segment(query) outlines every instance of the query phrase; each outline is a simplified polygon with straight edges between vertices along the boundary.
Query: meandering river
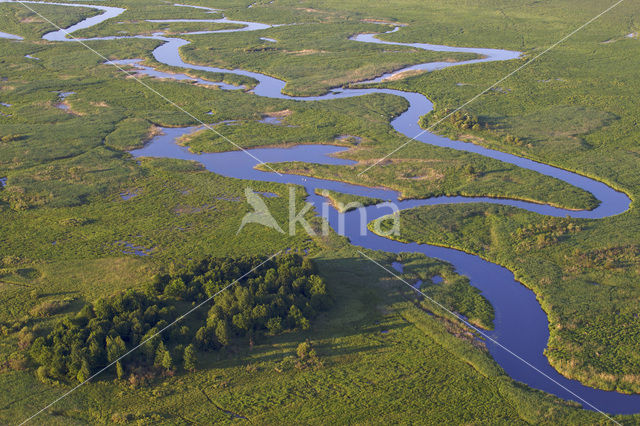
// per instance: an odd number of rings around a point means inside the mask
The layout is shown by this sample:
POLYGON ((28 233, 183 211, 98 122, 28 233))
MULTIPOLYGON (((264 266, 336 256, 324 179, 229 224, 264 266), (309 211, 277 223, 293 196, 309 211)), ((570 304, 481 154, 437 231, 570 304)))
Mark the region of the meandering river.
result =
MULTIPOLYGON (((473 287, 477 287, 495 308, 495 330, 483 333, 488 336, 487 347, 494 358, 511 377, 530 386, 582 404, 586 408, 621 414, 640 412, 640 395, 630 395, 593 389, 559 374, 549 363, 544 353, 549 337, 547 317, 532 292, 514 279, 513 273, 503 267, 462 251, 425 244, 397 242, 368 232, 361 236, 360 210, 353 210, 344 215, 344 233, 355 246, 395 253, 417 252, 452 263, 458 273, 468 276, 473 287)), ((476 197, 437 197, 421 200, 394 201, 402 209, 428 205, 481 202, 513 206, 545 215, 596 219, 623 213, 629 208, 630 200, 628 196, 596 180, 532 160, 471 144, 449 139, 421 130, 417 120, 432 109, 432 104, 423 94, 387 89, 368 88, 354 89, 335 89, 321 96, 293 97, 282 94, 286 81, 258 73, 244 70, 232 70, 185 63, 178 50, 190 41, 175 37, 166 37, 159 34, 148 36, 117 36, 88 39, 70 39, 66 35, 78 30, 91 27, 123 13, 125 9, 115 7, 64 3, 46 3, 63 6, 99 9, 102 14, 86 19, 66 29, 44 34, 43 39, 50 41, 81 41, 151 38, 165 42, 152 52, 157 61, 170 66, 194 70, 243 75, 259 81, 253 92, 256 96, 303 101, 316 101, 361 96, 373 93, 382 93, 404 97, 409 103, 409 108, 391 122, 392 127, 401 134, 425 143, 478 154, 522 167, 566 182, 592 193, 601 203, 591 211, 575 211, 517 200, 476 197)), ((312 163, 348 165, 354 162, 329 156, 347 148, 319 145, 249 150, 253 157, 242 151, 195 154, 175 143, 179 136, 195 131, 198 127, 166 129, 143 148, 130 152, 135 156, 165 157, 197 161, 213 172, 234 178, 295 184, 304 186, 309 194, 308 201, 319 208, 324 199, 314 193, 317 188, 389 200, 397 200, 398 193, 391 190, 365 187, 334 181, 256 170, 259 160, 265 162, 299 161, 312 163)), ((401 45, 434 51, 475 53, 481 56, 477 59, 453 63, 439 62, 414 65, 370 81, 377 82, 394 74, 412 70, 432 71, 452 66, 461 66, 473 63, 516 59, 521 53, 507 50, 452 47, 419 43, 399 43, 379 40, 375 34, 361 34, 351 38, 355 42, 401 45)), ((231 20, 223 17, 219 19, 175 20, 156 20, 152 22, 202 22, 240 24, 242 28, 186 33, 198 34, 264 30, 273 27, 267 24, 231 20)), ((188 76, 163 73, 150 67, 143 67, 130 60, 119 63, 139 67, 140 72, 168 78, 184 79, 188 76)), ((368 220, 374 220, 390 212, 377 206, 365 207, 368 220)), ((328 221, 334 230, 339 228, 339 214, 331 209, 328 221)), ((204 84, 218 85, 223 90, 238 89, 234 86, 203 80, 204 84)), ((218 9, 196 7, 213 13, 218 9)), ((4 35, 19 41, 19 36, 4 35)), ((179 7, 192 7, 188 5, 175 5, 179 7)))

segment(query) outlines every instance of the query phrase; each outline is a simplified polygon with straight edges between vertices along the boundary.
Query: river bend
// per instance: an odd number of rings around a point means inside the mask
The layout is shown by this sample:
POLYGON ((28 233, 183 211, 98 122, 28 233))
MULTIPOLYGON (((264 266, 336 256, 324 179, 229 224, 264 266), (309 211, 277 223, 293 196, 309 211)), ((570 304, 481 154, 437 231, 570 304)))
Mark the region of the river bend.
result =
MULTIPOLYGON (((508 348, 547 376, 542 375, 489 340, 486 345, 493 357, 513 379, 563 398, 583 403, 584 407, 617 414, 640 413, 640 394, 631 395, 594 389, 560 375, 549 363, 544 353, 549 338, 548 321, 533 292, 514 279, 513 273, 503 267, 462 251, 426 244, 397 242, 371 233, 360 235, 360 210, 355 210, 344 214, 344 233, 355 246, 395 253, 417 252, 452 263, 457 273, 469 277, 471 284, 482 292, 495 309, 495 330, 485 333, 508 348)), ((399 133, 424 143, 474 153, 528 169, 566 182, 593 194, 601 202, 596 209, 577 211, 518 200, 477 197, 434 197, 430 199, 395 201, 401 209, 430 205, 461 203, 488 203, 513 206, 548 216, 597 219, 623 213, 631 206, 629 197, 603 183, 582 175, 518 156, 424 132, 418 125, 418 118, 432 110, 432 103, 422 94, 389 89, 367 88, 352 89, 336 88, 321 96, 294 97, 282 94, 286 82, 260 73, 237 69, 231 70, 187 63, 182 60, 179 49, 190 42, 184 39, 156 34, 149 36, 113 36, 87 39, 69 38, 70 33, 91 27, 122 14, 126 9, 108 6, 65 3, 45 3, 52 5, 93 8, 104 13, 86 19, 67 28, 45 34, 43 40, 62 42, 150 38, 164 42, 152 52, 154 57, 160 63, 185 69, 242 75, 255 79, 258 83, 252 92, 257 96, 302 101, 316 101, 361 96, 373 93, 383 93, 402 97, 408 101, 410 107, 390 124, 399 133)), ((198 128, 168 128, 143 148, 132 152, 133 156, 165 157, 197 161, 213 172, 233 178, 303 185, 309 194, 308 200, 318 208, 325 199, 314 193, 317 188, 389 200, 397 200, 398 192, 386 189, 370 188, 339 182, 289 174, 283 175, 255 169, 259 161, 270 162, 297 161, 324 164, 348 165, 354 162, 329 156, 347 148, 321 145, 299 146, 288 148, 261 148, 249 150, 254 158, 241 151, 195 154, 176 144, 176 139, 198 128)), ((433 71, 452 66, 461 66, 475 63, 516 59, 521 53, 508 50, 453 47, 420 43, 402 43, 379 40, 376 34, 360 34, 350 38, 355 42, 399 45, 434 51, 476 53, 480 58, 455 63, 437 62, 414 65, 379 77, 368 82, 378 82, 395 74, 413 70, 433 71)), ((207 34, 266 30, 274 26, 260 23, 222 19, 178 19, 156 20, 152 22, 200 22, 238 24, 242 28, 193 32, 184 34, 207 34)), ((137 66, 142 73, 169 78, 177 76, 143 66, 130 59, 119 62, 123 65, 137 66)), ((378 206, 365 207, 368 220, 374 220, 390 212, 378 206)), ((340 215, 332 209, 329 224, 335 229, 339 228, 340 215)), ((203 80, 204 84, 216 85, 225 90, 238 89, 231 85, 203 80)), ((175 7, 193 7, 213 13, 220 10, 176 3, 175 7)), ((0 38, 22 39, 18 36, 0 32, 0 38)), ((21 3, 44 3, 26 1, 21 3)))

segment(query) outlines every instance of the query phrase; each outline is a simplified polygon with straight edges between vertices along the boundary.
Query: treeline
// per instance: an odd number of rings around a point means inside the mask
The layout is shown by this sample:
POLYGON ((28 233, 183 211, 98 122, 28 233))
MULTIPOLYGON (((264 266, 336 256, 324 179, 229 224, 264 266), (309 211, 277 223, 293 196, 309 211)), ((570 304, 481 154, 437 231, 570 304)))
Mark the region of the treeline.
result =
POLYGON ((155 276, 143 291, 132 290, 87 304, 76 314, 63 319, 46 335, 35 338, 29 350, 30 359, 38 366, 37 375, 42 381, 74 379, 82 382, 104 367, 115 362, 115 371, 119 379, 128 377, 132 383, 156 373, 173 374, 180 366, 186 370, 197 369, 199 351, 214 351, 233 344, 253 345, 255 340, 265 335, 274 335, 287 331, 309 329, 312 318, 331 304, 324 281, 314 271, 313 262, 296 254, 287 254, 273 259, 260 266, 264 259, 256 257, 215 259, 209 258, 191 263, 183 268, 170 267, 169 273, 155 276), (204 306, 182 321, 173 324, 185 310, 215 296, 211 302, 207 302, 208 310, 204 306))

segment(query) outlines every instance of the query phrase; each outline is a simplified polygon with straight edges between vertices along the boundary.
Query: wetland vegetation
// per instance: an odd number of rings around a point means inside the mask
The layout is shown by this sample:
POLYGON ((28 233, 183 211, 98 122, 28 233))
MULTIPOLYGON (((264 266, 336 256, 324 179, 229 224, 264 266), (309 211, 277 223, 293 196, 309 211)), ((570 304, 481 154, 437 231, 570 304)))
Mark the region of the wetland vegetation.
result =
MULTIPOLYGON (((394 189, 407 199, 451 195, 509 197, 577 209, 595 208, 595 197, 565 182, 487 158, 414 142, 361 176, 363 169, 406 141, 388 123, 408 107, 402 98, 384 94, 309 103, 254 97, 252 78, 192 71, 189 75, 242 86, 240 90, 226 91, 187 82, 138 77, 194 116, 190 118, 78 43, 43 42, 41 36, 55 27, 21 5, 0 3, 2 31, 22 36, 24 41, 0 40, 0 178, 7 178, 0 190, 0 390, 0 418, 5 424, 26 418, 159 329, 267 256, 286 249, 306 256, 287 254, 273 261, 272 271, 251 278, 178 327, 136 358, 124 361, 40 415, 41 423, 205 423, 250 420, 257 423, 372 422, 606 424, 607 418, 514 381, 494 362, 475 332, 364 258, 341 236, 284 235, 252 224, 235 234, 245 212, 244 187, 280 195, 263 199, 276 219, 288 217, 287 184, 235 180, 208 172, 195 163, 166 159, 133 159, 126 151, 143 146, 160 128, 215 123, 216 132, 198 132, 181 141, 196 153, 236 149, 224 137, 247 147, 334 143, 352 148, 338 156, 358 161, 353 167, 295 163, 271 164, 276 170, 394 189), (284 111, 279 124, 259 122, 264 116, 284 111), (60 109, 60 92, 72 92, 60 109), (222 266, 239 269, 221 273, 222 266)), ((510 207, 480 204, 419 207, 402 213, 402 239, 459 248, 509 268, 524 285, 533 290, 550 319, 549 361, 563 374, 591 386, 629 393, 640 393, 639 340, 640 257, 636 193, 640 191, 637 162, 638 40, 624 35, 637 30, 637 7, 625 3, 434 128, 434 132, 580 172, 626 192, 634 201, 628 213, 599 220, 551 218, 510 207)), ((469 59, 472 55, 350 42, 356 33, 387 31, 394 27, 371 20, 408 24, 381 39, 521 50, 526 59, 461 66, 385 82, 377 86, 420 92, 433 101, 436 108, 420 122, 427 127, 608 6, 599 1, 524 2, 407 0, 389 2, 277 0, 273 2, 225 1, 189 3, 222 9, 228 18, 285 25, 255 32, 183 36, 192 42, 180 50, 187 62, 262 72, 287 81, 287 94, 315 95, 415 63, 469 59)), ((466 316, 474 324, 491 329, 495 315, 489 302, 447 263, 415 254, 366 253, 384 265, 403 263, 401 277, 451 309, 466 316)), ((133 3, 117 0, 108 3, 128 10, 121 16, 75 34, 83 37, 234 28, 220 23, 152 23, 145 19, 218 19, 220 14, 148 0, 133 3)), ((151 54, 158 39, 87 42, 108 59, 138 59, 163 71, 184 72, 158 63, 151 54)), ((99 12, 92 9, 33 4, 32 8, 63 28, 99 12)), ((331 192, 333 202, 375 202, 331 192)), ((617 421, 637 424, 638 416, 618 416, 617 421)), ((321 227, 321 219, 309 212, 311 226, 321 227)), ((298 212, 306 194, 297 186, 298 212)))

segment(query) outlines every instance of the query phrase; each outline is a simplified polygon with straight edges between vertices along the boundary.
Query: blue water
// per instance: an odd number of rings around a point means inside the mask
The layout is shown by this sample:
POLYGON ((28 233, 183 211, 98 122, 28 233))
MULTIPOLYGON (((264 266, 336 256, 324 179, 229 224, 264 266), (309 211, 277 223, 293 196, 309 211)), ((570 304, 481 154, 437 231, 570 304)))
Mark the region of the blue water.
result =
POLYGON ((171 73, 159 71, 154 68, 142 65, 140 59, 130 59, 126 60, 118 60, 110 61, 107 63, 123 67, 131 67, 135 69, 137 75, 144 75, 160 79, 170 79, 180 81, 188 81, 202 85, 209 86, 214 86, 226 90, 235 90, 242 89, 242 87, 220 82, 214 82, 180 73, 171 73))
POLYGON ((134 191, 129 191, 121 193, 120 192, 120 196, 122 200, 127 201, 138 196, 138 193, 134 191))
MULTIPOLYGON (((458 273, 465 275, 493 305, 496 313, 495 330, 486 334, 509 350, 487 340, 488 349, 494 358, 511 377, 530 386, 565 398, 583 403, 585 407, 613 413, 640 413, 640 395, 630 395, 593 389, 562 376, 550 366, 543 352, 549 337, 547 317, 532 292, 514 279, 513 273, 505 268, 461 251, 424 244, 397 242, 368 232, 361 235, 361 215, 364 208, 370 221, 388 214, 389 209, 371 206, 342 214, 330 209, 329 224, 339 230, 341 221, 345 221, 344 233, 355 246, 390 252, 417 252, 452 263, 458 273)), ((436 197, 425 200, 408 200, 396 202, 401 209, 427 205, 480 202, 514 206, 545 215, 595 219, 623 213, 629 208, 630 198, 602 183, 584 176, 531 160, 424 132, 418 125, 418 118, 432 109, 432 103, 422 94, 388 89, 335 89, 323 95, 301 98, 281 94, 286 82, 276 78, 245 70, 232 70, 184 63, 178 49, 190 42, 182 39, 155 35, 132 37, 157 39, 165 42, 153 51, 154 58, 163 64, 188 69, 242 75, 255 79, 258 83, 253 91, 257 96, 304 101, 311 101, 353 97, 374 93, 384 93, 402 97, 409 102, 409 109, 392 121, 393 128, 400 133, 421 142, 478 154, 531 170, 566 182, 592 193, 601 203, 591 211, 573 211, 523 201, 482 197, 436 197)), ((324 200, 314 189, 325 189, 389 200, 397 200, 398 192, 377 188, 368 188, 346 183, 294 175, 284 175, 256 170, 255 166, 261 162, 299 161, 324 164, 345 165, 354 164, 350 161, 329 156, 347 149, 331 146, 298 146, 290 148, 270 148, 249 150, 255 159, 241 151, 197 155, 175 144, 175 139, 197 128, 164 129, 164 134, 155 137, 143 149, 132 151, 133 156, 165 157, 199 161, 210 171, 233 178, 304 185, 310 195, 307 200, 319 208, 324 200)), ((398 73, 414 70, 430 71, 473 63, 516 59, 521 53, 506 50, 440 46, 421 43, 401 43, 382 41, 372 34, 353 36, 353 41, 408 46, 426 50, 474 53, 480 56, 476 59, 454 63, 442 62, 415 65, 370 81, 377 82, 398 73)), ((92 26, 121 14, 126 9, 104 6, 50 3, 67 6, 96 8, 105 12, 67 28, 68 33, 92 26)), ((191 34, 265 30, 271 25, 231 20, 223 18, 197 22, 236 23, 246 26, 239 29, 195 32, 191 34)), ((47 41, 70 41, 64 31, 55 31, 42 36, 47 41)), ((109 40, 132 38, 115 36, 96 39, 109 40)), ((163 20, 158 22, 173 22, 177 20, 163 20)))
POLYGON ((15 35, 0 31, 0 37, 1 39, 18 40, 22 40, 24 39, 20 36, 15 35))
POLYGON ((259 120, 259 122, 267 124, 278 125, 282 124, 282 121, 280 117, 270 116, 266 116, 259 120))
MULTIPOLYGON (((424 244, 397 242, 369 232, 361 233, 362 226, 361 215, 365 209, 368 222, 391 213, 388 209, 373 205, 341 214, 330 208, 328 220, 331 227, 349 238, 351 244, 369 249, 396 253, 417 252, 452 263, 457 273, 467 276, 473 286, 479 289, 495 308, 495 329, 490 332, 479 330, 536 367, 537 371, 489 340, 486 345, 493 357, 512 378, 563 398, 583 403, 586 408, 595 408, 612 413, 632 413, 640 411, 640 395, 628 395, 594 389, 560 375, 549 363, 543 352, 549 337, 547 316, 541 308, 533 292, 519 283, 508 269, 470 254, 452 249, 424 244), (542 376, 540 370, 552 379, 542 376)), ((545 212, 555 216, 578 215, 582 213, 514 200, 501 200, 484 197, 436 197, 424 200, 397 201, 398 192, 379 188, 369 188, 340 182, 295 175, 279 175, 273 172, 254 169, 260 162, 241 151, 195 154, 175 143, 177 138, 198 128, 163 128, 164 134, 155 137, 144 148, 130 152, 136 157, 175 158, 200 162, 209 171, 232 178, 304 185, 309 195, 308 200, 320 211, 325 199, 315 193, 315 189, 326 189, 356 195, 392 200, 402 209, 425 205, 480 202, 514 205, 535 212, 545 212)), ((295 161, 320 164, 349 165, 352 161, 329 156, 347 148, 322 145, 305 145, 288 148, 266 148, 250 150, 251 154, 267 163, 295 161)), ((402 265, 394 263, 393 268, 402 273, 402 265)), ((434 277, 434 283, 441 282, 442 277, 434 277)))

